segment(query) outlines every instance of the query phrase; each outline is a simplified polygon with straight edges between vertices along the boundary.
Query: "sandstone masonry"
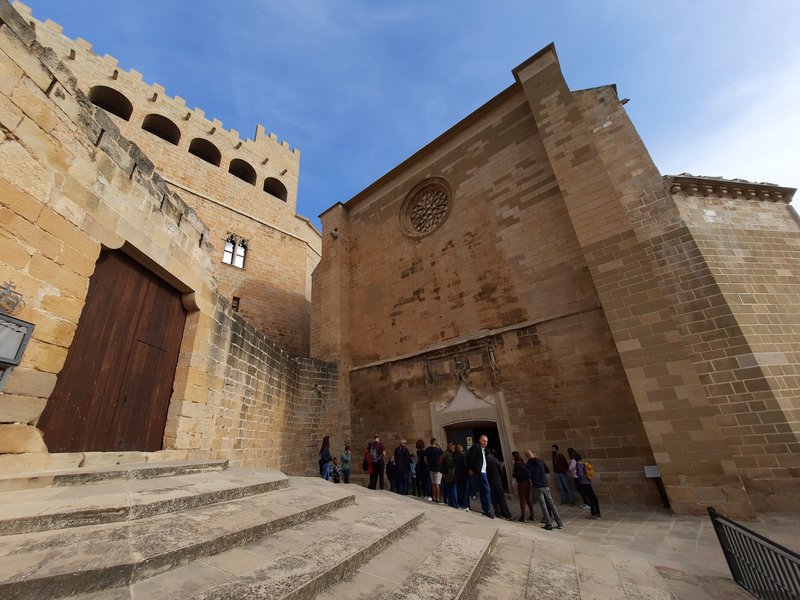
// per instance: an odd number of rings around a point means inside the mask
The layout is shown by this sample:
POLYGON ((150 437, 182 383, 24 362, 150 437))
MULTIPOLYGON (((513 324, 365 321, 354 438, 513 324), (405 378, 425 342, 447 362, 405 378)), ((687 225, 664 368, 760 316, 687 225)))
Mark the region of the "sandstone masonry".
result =
MULTIPOLYGON (((334 431, 342 413, 336 394, 337 368, 328 362, 293 357, 287 348, 302 349, 307 329, 307 279, 318 254, 318 236, 304 219, 294 216, 297 154, 260 131, 255 142, 240 143, 247 159, 272 152, 258 176, 283 176, 288 194, 283 200, 257 189, 261 207, 228 206, 229 215, 241 215, 253 226, 253 249, 263 242, 285 253, 286 275, 268 300, 284 299, 296 308, 275 311, 275 320, 233 312, 224 273, 233 267, 220 265, 221 247, 199 213, 226 202, 224 195, 212 198, 211 188, 228 189, 223 177, 253 188, 232 174, 187 163, 185 173, 180 174, 181 149, 159 150, 160 139, 147 140, 148 132, 138 133, 143 147, 129 141, 122 129, 136 134, 139 127, 113 116, 89 100, 90 80, 82 88, 71 69, 89 49, 70 52, 68 41, 55 35, 55 27, 33 21, 23 6, 21 15, 4 0, 0 2, 0 234, 0 280, 13 282, 25 303, 14 316, 36 325, 21 365, 13 369, 0 395, 0 465, 4 472, 96 465, 133 460, 226 458, 239 465, 278 468, 300 474, 317 470, 312 457, 323 434, 334 431), (123 251, 180 292, 186 317, 160 454, 74 452, 46 454, 47 439, 35 427, 63 368, 82 315, 96 260, 103 252, 123 251), (209 202, 192 207, 183 200, 184 194, 194 202, 201 196, 209 202), (37 33, 54 42, 55 50, 41 45, 37 33)), ((234 154, 236 134, 219 130, 218 135, 229 141, 225 153, 234 154)), ((193 113, 196 131, 214 127, 193 113)), ((110 81, 128 78, 112 72, 101 76, 110 81)), ((247 201, 247 195, 229 192, 247 201)))
POLYGON ((445 435, 460 427, 492 424, 505 451, 531 448, 545 455, 552 443, 576 447, 602 474, 596 486, 602 501, 656 503, 656 487, 645 479, 643 466, 658 465, 674 511, 700 515, 710 503, 726 514, 749 518, 763 510, 796 510, 800 503, 800 401, 796 390, 798 311, 798 221, 788 203, 795 191, 773 185, 685 176, 661 177, 611 86, 573 92, 567 88, 552 44, 514 70, 516 83, 346 203, 336 205, 323 214, 323 259, 314 275, 312 354, 340 362, 342 394, 350 394, 353 438, 366 438, 373 429, 391 439, 445 435))

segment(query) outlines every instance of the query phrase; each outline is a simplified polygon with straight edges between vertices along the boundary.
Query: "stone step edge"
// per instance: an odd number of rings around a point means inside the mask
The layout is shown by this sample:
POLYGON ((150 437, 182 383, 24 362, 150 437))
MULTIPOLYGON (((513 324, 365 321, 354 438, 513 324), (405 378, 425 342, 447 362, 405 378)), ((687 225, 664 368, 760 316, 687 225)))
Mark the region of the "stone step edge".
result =
MULTIPOLYGON (((494 526, 491 537, 486 543, 480 554, 479 558, 472 565, 458 592, 453 596, 451 600, 466 600, 472 598, 477 583, 483 570, 490 559, 499 538, 499 529, 494 526)), ((381 600, 401 600, 407 597, 407 589, 426 563, 424 559, 395 589, 387 592, 381 596, 381 600)), ((448 546, 448 539, 465 537, 458 532, 464 527, 475 527, 472 525, 460 525, 450 532, 434 551, 431 556, 437 555, 440 548, 448 546)))
POLYGON ((465 581, 457 597, 459 599, 467 599, 472 595, 483 571, 488 563, 495 549, 499 536, 499 529, 495 528, 493 536, 482 553, 480 558, 475 564, 468 577, 465 581))
POLYGON ((88 509, 84 510, 44 513, 32 516, 0 519, 0 536, 30 533, 75 527, 79 527, 135 520, 170 512, 176 512, 267 493, 289 487, 288 477, 264 482, 199 493, 188 493, 183 496, 139 504, 88 509))
MULTIPOLYGON (((366 542, 364 546, 334 563, 325 563, 324 570, 311 574, 308 579, 295 582, 295 587, 288 592, 276 594, 274 589, 253 590, 253 575, 246 574, 194 595, 190 600, 217 600, 223 597, 228 600, 311 600, 324 590, 336 584, 381 553, 399 538, 416 528, 425 517, 425 510, 410 511, 402 517, 403 521, 380 533, 376 538, 366 542)), ((370 513, 370 517, 381 512, 370 513)))
POLYGON ((421 511, 413 517, 385 534, 364 548, 334 566, 319 576, 307 582, 278 600, 311 600, 325 589, 336 584, 382 552, 398 539, 417 527, 425 519, 425 511, 421 511))
POLYGON ((10 477, 0 478, 0 492, 41 487, 59 487, 119 479, 146 479, 203 472, 221 471, 227 469, 230 464, 226 459, 222 461, 197 461, 142 463, 134 463, 112 467, 92 469, 79 469, 60 471, 48 471, 14 475, 10 477))
POLYGON ((0 598, 11 600, 33 600, 65 598, 81 593, 92 592, 114 587, 126 586, 138 581, 189 563, 200 558, 213 555, 253 541, 258 538, 295 526, 303 522, 323 516, 355 502, 355 495, 348 495, 263 523, 225 534, 213 539, 203 540, 187 546, 171 550, 140 560, 83 571, 59 574, 5 583, 0 583, 0 598))

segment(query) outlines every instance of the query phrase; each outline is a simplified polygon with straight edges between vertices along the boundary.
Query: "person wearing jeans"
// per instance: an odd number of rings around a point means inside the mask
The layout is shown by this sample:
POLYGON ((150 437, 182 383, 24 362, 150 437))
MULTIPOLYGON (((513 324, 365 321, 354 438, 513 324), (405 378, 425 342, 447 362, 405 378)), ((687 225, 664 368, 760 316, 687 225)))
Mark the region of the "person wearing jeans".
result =
POLYGON ((563 525, 559 512, 553 501, 547 478, 547 473, 549 473, 549 469, 544 461, 536 456, 534 452, 529 449, 526 453, 527 461, 526 466, 531 479, 531 485, 533 489, 542 510, 545 522, 544 529, 549 530, 553 529, 552 521, 555 520, 558 529, 562 529, 563 525))
POLYGON ((577 466, 577 462, 575 458, 578 455, 575 449, 570 447, 567 450, 570 459, 568 471, 568 477, 575 486, 577 493, 581 496, 582 502, 579 508, 585 509, 589 509, 590 507, 588 500, 581 488, 578 482, 577 466))
POLYGON ((319 453, 319 465, 321 478, 328 480, 330 475, 330 465, 332 457, 330 450, 329 436, 324 436, 319 453))
POLYGON ((484 435, 480 437, 478 444, 474 444, 467 452, 467 465, 470 473, 480 494, 481 505, 483 515, 489 518, 493 518, 490 487, 486 472, 487 461, 486 460, 486 447, 488 443, 488 437, 484 435))
POLYGON ((559 452, 559 446, 556 444, 552 444, 552 460, 554 476, 559 490, 560 498, 560 504, 574 504, 574 495, 571 488, 568 472, 569 470, 569 463, 563 454, 559 452))

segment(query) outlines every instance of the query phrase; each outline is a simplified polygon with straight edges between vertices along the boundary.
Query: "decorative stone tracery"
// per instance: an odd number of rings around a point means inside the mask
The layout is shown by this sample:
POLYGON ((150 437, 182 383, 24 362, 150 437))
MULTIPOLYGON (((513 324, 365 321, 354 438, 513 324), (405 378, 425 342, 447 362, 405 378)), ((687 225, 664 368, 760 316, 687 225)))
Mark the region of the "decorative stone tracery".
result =
POLYGON ((435 231, 446 219, 452 207, 452 198, 450 188, 446 181, 440 178, 429 178, 414 188, 404 201, 400 213, 400 223, 404 232, 411 237, 423 237, 435 231))

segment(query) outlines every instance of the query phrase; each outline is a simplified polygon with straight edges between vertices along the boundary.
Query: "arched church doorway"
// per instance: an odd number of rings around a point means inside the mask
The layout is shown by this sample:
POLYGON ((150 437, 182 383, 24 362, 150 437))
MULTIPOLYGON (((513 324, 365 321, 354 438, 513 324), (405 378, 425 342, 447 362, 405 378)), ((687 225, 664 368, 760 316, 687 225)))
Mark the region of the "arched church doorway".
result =
MULTIPOLYGON (((472 445, 478 443, 481 436, 486 435, 488 439, 487 450, 492 450, 498 460, 505 462, 503 445, 496 422, 490 421, 475 421, 473 422, 455 423, 444 427, 447 441, 448 443, 461 444, 466 450, 472 445)), ((508 480, 506 473, 507 469, 501 471, 504 490, 509 491, 508 480)))
POLYGON ((111 451, 154 451, 162 448, 164 431, 186 316, 181 293, 121 251, 103 251, 90 280, 86 301, 65 364, 38 424, 50 452, 111 451))

